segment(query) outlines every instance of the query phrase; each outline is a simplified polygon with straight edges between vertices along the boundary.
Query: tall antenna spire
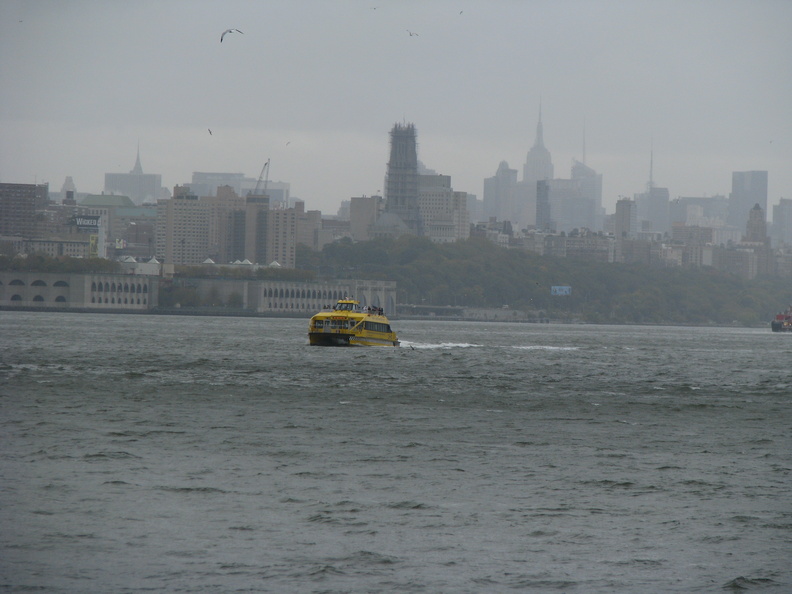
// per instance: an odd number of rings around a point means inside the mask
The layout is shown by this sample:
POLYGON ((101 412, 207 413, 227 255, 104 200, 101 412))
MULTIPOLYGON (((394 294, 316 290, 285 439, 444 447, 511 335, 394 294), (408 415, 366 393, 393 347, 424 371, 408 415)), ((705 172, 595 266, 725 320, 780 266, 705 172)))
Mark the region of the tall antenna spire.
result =
POLYGON ((654 186, 653 177, 653 138, 650 145, 650 166, 648 188, 651 191, 654 186))
POLYGON ((136 162, 134 167, 130 174, 135 174, 140 175, 143 173, 142 168, 140 161, 139 141, 138 140, 136 162))
POLYGON ((583 136, 582 157, 582 162, 585 166, 586 162, 586 126, 585 117, 584 115, 583 130, 583 136))
POLYGON ((537 127, 536 137, 534 147, 544 147, 543 138, 542 112, 542 101, 540 95, 539 115, 537 127))

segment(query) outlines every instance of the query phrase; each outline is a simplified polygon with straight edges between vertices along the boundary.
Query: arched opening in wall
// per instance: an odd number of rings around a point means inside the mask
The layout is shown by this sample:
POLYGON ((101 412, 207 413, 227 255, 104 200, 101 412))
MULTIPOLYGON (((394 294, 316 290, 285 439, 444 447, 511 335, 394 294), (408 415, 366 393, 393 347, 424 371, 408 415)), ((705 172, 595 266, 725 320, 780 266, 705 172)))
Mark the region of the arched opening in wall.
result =
POLYGON ((126 297, 124 297, 124 302, 122 303, 127 304, 128 304, 128 298, 126 297))
POLYGON ((20 279, 14 279, 8 284, 11 285, 19 286, 23 286, 26 284, 20 279))
POLYGON ((116 292, 116 284, 113 282, 111 286, 110 292, 116 292))
POLYGON ((115 304, 115 297, 112 297, 111 300, 111 304, 115 304))
POLYGON ((105 282, 104 285, 104 291, 106 292, 110 292, 110 286, 108 282, 105 282))
POLYGON ((33 299, 34 302, 43 302, 44 300, 43 296, 39 295, 35 295, 33 299))
POLYGON ((46 282, 42 280, 38 279, 31 283, 31 286, 47 286, 46 282))
POLYGON ((124 283, 123 290, 125 293, 129 292, 129 285, 126 283, 124 283))
POLYGON ((104 298, 104 303, 107 304, 109 303, 107 302, 109 302, 107 297, 104 298))
POLYGON ((66 298, 63 296, 58 296, 55 298, 55 302, 63 303, 66 302, 66 298))
POLYGON ((147 284, 144 284, 143 287, 143 293, 147 293, 148 292, 148 288, 147 284))
POLYGON ((54 282, 53 286, 58 287, 69 287, 69 284, 65 281, 61 280, 54 282))
POLYGON ((11 301, 21 301, 22 299, 22 297, 18 294, 16 294, 11 297, 11 301))
POLYGON ((140 302, 140 298, 137 298, 137 300, 136 304, 139 305, 140 305, 141 301, 140 302))
POLYGON ((96 290, 97 292, 97 286, 95 280, 91 285, 91 291, 95 292, 96 290))
POLYGON ((144 297, 143 302, 144 306, 147 302, 147 301, 144 297))

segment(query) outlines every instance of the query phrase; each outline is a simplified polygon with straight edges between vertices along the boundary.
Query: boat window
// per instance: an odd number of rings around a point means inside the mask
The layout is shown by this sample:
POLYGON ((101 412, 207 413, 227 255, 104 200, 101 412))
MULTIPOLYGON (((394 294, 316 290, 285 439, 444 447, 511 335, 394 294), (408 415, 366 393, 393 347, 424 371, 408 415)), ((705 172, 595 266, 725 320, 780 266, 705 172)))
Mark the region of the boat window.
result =
POLYGON ((315 325, 316 328, 323 328, 324 322, 323 324, 323 320, 316 320, 314 325, 315 325))
POLYGON ((391 330, 389 324, 387 324, 376 322, 366 321, 364 326, 366 330, 378 332, 388 333, 392 331, 391 330))

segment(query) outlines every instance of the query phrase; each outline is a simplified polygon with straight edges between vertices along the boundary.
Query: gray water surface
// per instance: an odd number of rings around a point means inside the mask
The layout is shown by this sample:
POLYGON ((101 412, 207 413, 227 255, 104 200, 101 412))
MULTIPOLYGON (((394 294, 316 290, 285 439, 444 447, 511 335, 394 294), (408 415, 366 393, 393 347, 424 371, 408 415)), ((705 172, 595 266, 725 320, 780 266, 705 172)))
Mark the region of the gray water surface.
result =
POLYGON ((324 348, 307 346, 307 320, 211 318, 0 312, 0 588, 7 591, 92 592, 182 591, 187 592, 480 592, 531 591, 591 592, 792 591, 792 537, 791 456, 792 336, 750 329, 528 325, 393 320, 402 348, 324 348))

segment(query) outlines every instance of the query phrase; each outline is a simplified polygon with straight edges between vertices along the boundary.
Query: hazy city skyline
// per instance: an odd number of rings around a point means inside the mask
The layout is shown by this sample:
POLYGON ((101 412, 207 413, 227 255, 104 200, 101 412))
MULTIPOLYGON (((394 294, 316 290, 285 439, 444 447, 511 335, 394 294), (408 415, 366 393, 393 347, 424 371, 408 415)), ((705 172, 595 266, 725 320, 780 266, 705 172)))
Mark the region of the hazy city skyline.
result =
POLYGON ((271 159, 270 180, 290 182, 292 196, 305 200, 307 207, 333 213, 344 199, 383 192, 390 130, 395 122, 414 122, 418 136, 418 158, 428 167, 451 177, 453 189, 482 196, 483 180, 494 175, 501 160, 520 171, 534 138, 541 100, 545 144, 552 155, 556 178, 568 178, 573 157, 582 160, 585 128, 586 163, 603 176, 603 205, 612 213, 618 197, 644 191, 649 175, 649 153, 654 152, 654 181, 675 196, 729 195, 733 171, 768 170, 768 206, 792 195, 792 36, 792 3, 781 1, 578 1, 292 2, 163 2, 11 1, 0 4, 0 182, 47 183, 56 191, 70 175, 80 192, 101 192, 105 174, 131 171, 139 142, 144 173, 159 173, 166 188, 190 181, 193 171, 239 172, 256 178, 266 160, 271 159), (241 34, 219 36, 230 27, 241 34))

